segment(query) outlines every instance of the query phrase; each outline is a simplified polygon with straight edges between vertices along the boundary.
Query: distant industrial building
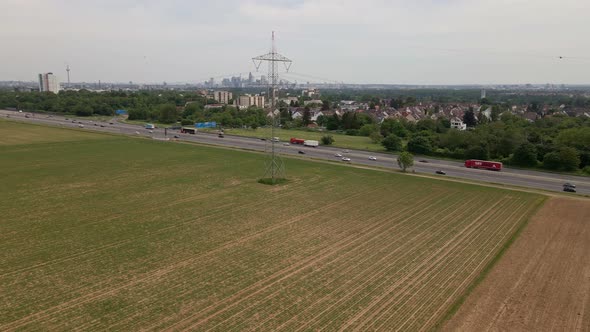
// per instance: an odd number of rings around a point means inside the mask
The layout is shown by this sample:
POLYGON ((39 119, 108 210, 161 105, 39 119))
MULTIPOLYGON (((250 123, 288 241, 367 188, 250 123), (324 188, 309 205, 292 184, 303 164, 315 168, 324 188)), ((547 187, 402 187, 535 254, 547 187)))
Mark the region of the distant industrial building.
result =
POLYGON ((38 75, 39 83, 39 91, 43 92, 47 92, 58 93, 60 89, 60 85, 58 79, 53 73, 49 72, 49 73, 40 74, 38 75))
POLYGON ((228 104, 231 102, 230 101, 233 97, 232 93, 228 91, 214 91, 213 94, 213 99, 223 104, 228 104))

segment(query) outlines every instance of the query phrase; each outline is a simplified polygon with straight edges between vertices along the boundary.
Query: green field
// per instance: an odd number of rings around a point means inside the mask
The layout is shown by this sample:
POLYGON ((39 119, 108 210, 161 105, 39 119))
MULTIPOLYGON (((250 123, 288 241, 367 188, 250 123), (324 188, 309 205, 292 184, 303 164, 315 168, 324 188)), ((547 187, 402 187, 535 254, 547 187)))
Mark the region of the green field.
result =
MULTIPOLYGON (((373 143, 373 142, 369 137, 359 136, 353 136, 328 132, 320 132, 300 130, 292 129, 287 130, 276 130, 274 137, 279 137, 281 141, 289 141, 289 139, 293 137, 320 141, 321 137, 327 134, 332 135, 335 139, 333 146, 350 149, 355 149, 373 151, 384 152, 385 148, 380 144, 373 143)), ((226 134, 250 137, 267 138, 271 137, 271 128, 257 128, 256 130, 248 129, 241 129, 229 128, 223 130, 226 134)))
POLYGON ((184 144, 11 123, 0 121, 0 310, 0 330, 164 330, 338 330, 423 330, 435 325, 544 200, 544 196, 371 170, 286 158, 288 185, 268 186, 256 183, 263 172, 264 158, 262 154, 184 144), (11 136, 24 134, 21 141, 11 136))

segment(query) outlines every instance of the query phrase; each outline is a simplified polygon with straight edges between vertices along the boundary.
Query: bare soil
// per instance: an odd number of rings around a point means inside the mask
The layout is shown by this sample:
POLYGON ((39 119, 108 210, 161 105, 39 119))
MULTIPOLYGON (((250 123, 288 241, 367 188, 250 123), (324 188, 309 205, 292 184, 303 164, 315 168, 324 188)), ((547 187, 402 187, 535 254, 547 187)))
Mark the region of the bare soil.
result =
POLYGON ((555 197, 551 199, 536 213, 520 236, 506 252, 487 277, 468 297, 458 311, 442 328, 447 331, 590 331, 590 201, 555 197))

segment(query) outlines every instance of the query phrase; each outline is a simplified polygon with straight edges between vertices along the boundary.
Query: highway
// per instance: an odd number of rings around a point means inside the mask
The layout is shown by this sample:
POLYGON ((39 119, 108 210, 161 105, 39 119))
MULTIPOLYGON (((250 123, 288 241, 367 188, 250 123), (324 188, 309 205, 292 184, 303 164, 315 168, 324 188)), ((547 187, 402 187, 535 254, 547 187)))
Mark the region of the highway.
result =
MULTIPOLYGON (((95 131, 100 131, 128 135, 151 137, 155 139, 174 139, 174 135, 179 135, 178 140, 260 151, 270 149, 270 142, 254 138, 226 135, 223 139, 211 133, 182 134, 177 130, 168 130, 166 137, 163 129, 159 128, 149 131, 141 126, 118 122, 114 119, 110 123, 77 118, 74 124, 70 118, 63 116, 0 110, 0 116, 8 119, 95 131), (27 119, 26 114, 31 114, 27 119), (78 127, 82 124, 83 128, 78 127)), ((437 175, 443 177, 449 177, 529 188, 553 191, 562 191, 562 185, 567 182, 575 184, 578 194, 590 195, 590 178, 542 172, 538 171, 505 168, 500 172, 465 168, 463 163, 443 160, 415 157, 414 168, 416 173, 435 175, 436 170, 443 170, 447 175, 437 175)), ((281 142, 275 144, 275 150, 284 155, 292 155, 343 162, 340 157, 335 157, 338 153, 351 159, 352 163, 356 164, 389 168, 397 168, 396 155, 355 150, 350 150, 346 152, 341 148, 322 146, 315 148, 289 144, 281 142), (369 156, 375 156, 377 161, 369 160, 369 156), (299 150, 306 153, 299 155, 299 150)))

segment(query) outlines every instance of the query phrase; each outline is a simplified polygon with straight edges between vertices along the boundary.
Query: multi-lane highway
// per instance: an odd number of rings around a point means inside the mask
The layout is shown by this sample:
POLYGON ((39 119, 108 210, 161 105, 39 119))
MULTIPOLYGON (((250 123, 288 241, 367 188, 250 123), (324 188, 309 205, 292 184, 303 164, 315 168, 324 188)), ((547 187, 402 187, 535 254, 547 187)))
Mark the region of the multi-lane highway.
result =
MULTIPOLYGON (((574 183, 578 194, 590 194, 590 178, 525 170, 505 168, 500 172, 464 168, 462 163, 450 161, 425 158, 416 158, 414 168, 417 173, 435 174, 436 170, 443 170, 448 175, 438 175, 442 177, 451 177, 516 186, 527 188, 555 191, 561 191, 565 182, 574 183)), ((0 110, 0 116, 15 120, 47 124, 56 126, 78 128, 82 125, 84 130, 101 131, 129 135, 137 135, 163 139, 167 138, 174 139, 174 135, 178 135, 180 140, 252 150, 263 151, 269 148, 270 142, 254 138, 226 135, 222 138, 210 133, 181 134, 176 130, 168 130, 166 136, 164 129, 158 128, 151 131, 140 126, 114 121, 100 122, 77 118, 75 123, 63 116, 28 113, 21 113, 14 111, 0 110)), ((391 154, 352 150, 346 151, 340 148, 322 146, 314 148, 280 142, 275 145, 275 149, 281 154, 337 161, 344 163, 337 154, 350 158, 352 163, 389 168, 397 168, 396 156, 391 154), (369 160, 369 156, 375 156, 378 160, 369 160), (306 154, 298 154, 301 150, 306 154)))

